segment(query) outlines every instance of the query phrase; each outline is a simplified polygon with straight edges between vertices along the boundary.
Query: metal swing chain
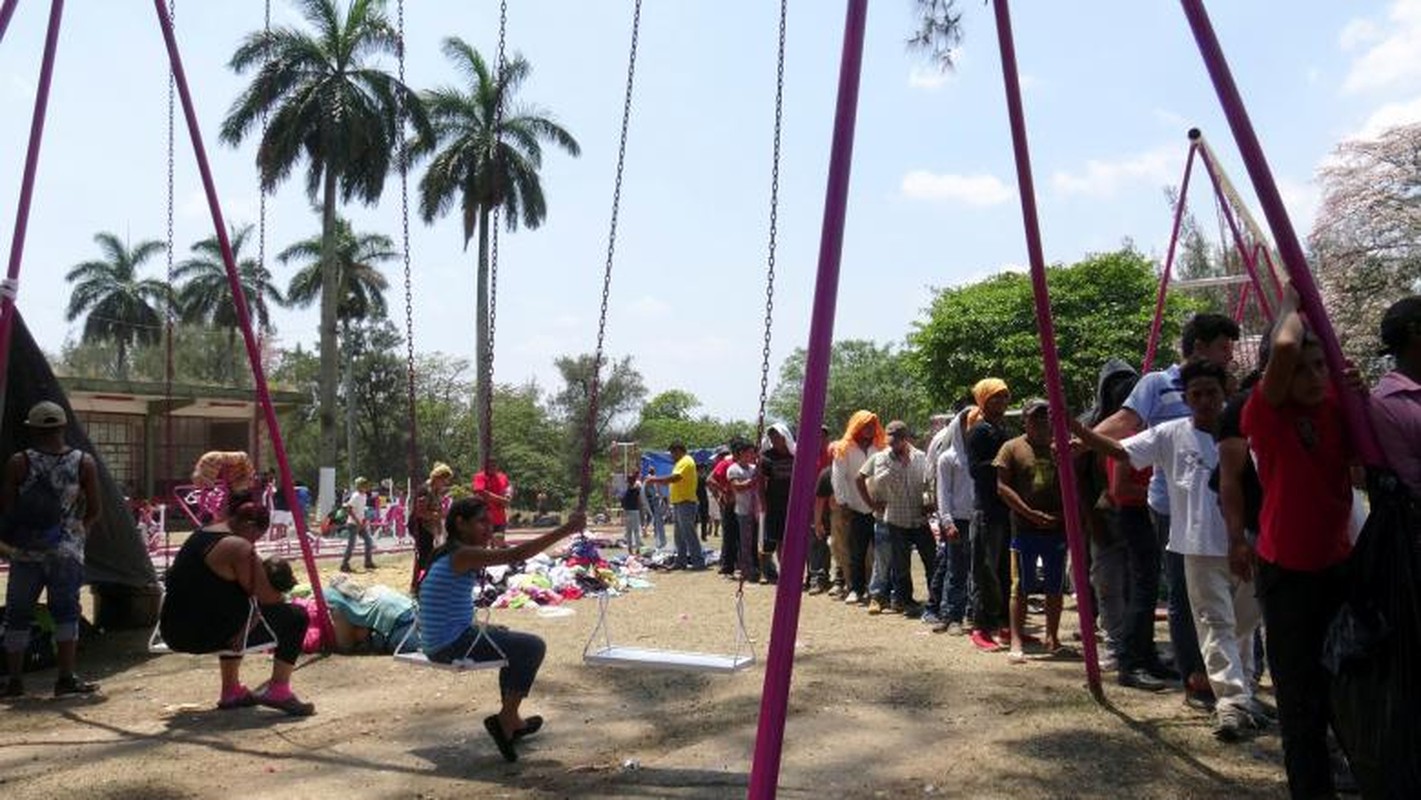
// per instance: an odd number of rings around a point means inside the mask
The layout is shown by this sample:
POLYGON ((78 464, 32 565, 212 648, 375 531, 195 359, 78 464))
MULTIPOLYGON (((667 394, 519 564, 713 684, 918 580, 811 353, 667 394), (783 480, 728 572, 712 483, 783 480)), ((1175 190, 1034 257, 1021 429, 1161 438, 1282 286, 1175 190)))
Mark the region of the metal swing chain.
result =
MULTIPOLYGON (((174 233, 175 181, 175 76, 170 65, 169 74, 167 111, 167 177, 166 238, 167 246, 167 293, 164 379, 165 383, 164 434, 165 438, 164 459, 165 479, 172 480, 175 469, 173 418, 174 352, 174 336, 176 295, 174 291, 175 273, 173 250, 175 239, 174 233)), ((168 0, 167 7, 168 19, 170 27, 175 25, 176 0, 168 0)), ((170 547, 165 523, 165 566, 169 557, 170 547)), ((171 507, 174 503, 164 502, 165 507, 171 507)))
MULTIPOLYGON (((767 260, 766 292, 759 400, 755 443, 757 450, 764 437, 772 342, 772 329, 777 242, 779 181, 780 173, 786 38, 788 0, 781 0, 780 9, 776 71, 776 86, 767 260)), ((736 586, 742 636, 744 631, 743 610, 743 595, 745 576, 743 570, 736 586)))
MULTIPOLYGON (((484 379, 486 389, 483 399, 482 440, 483 468, 487 483, 492 460, 493 410, 493 388, 498 275, 499 237, 501 203, 492 210, 490 223, 491 245, 490 262, 488 324, 486 335, 486 365, 484 379)), ((506 73, 506 48, 507 0, 501 0, 495 79, 497 94, 494 111, 493 132, 489 147, 491 163, 498 157, 505 106, 505 94, 502 82, 506 73)))
MULTIPOLYGON (((402 231, 404 303, 406 335, 406 358, 407 396, 409 419, 407 454, 408 476, 411 484, 420 472, 417 430, 416 374, 413 317, 408 182, 408 144, 405 136, 407 111, 404 91, 405 81, 405 0, 399 0, 397 7, 397 41, 398 79, 402 89, 397 92, 398 160, 400 183, 402 231)), ((413 497, 406 501, 413 503, 413 497)))
MULTIPOLYGON (((259 167, 258 174, 259 202, 258 243, 258 276, 266 276, 267 218, 267 190, 259 167)), ((260 471, 260 433, 262 422, 262 416, 259 412, 260 406, 260 398, 254 387, 254 392, 257 396, 253 408, 253 423, 255 434, 253 438, 253 469, 260 471)), ((264 4, 264 23, 265 47, 264 69, 271 64, 271 1, 266 0, 264 4)), ((263 104, 260 117, 261 127, 261 141, 265 142, 269 129, 269 117, 267 106, 263 104)), ((259 324, 256 335, 259 358, 264 349, 265 330, 259 324)), ((259 284, 252 298, 264 308, 266 300, 259 284)))
POLYGON ((769 221, 766 290, 760 389, 757 421, 756 444, 762 441, 764 435, 771 355, 777 239, 779 180, 780 174, 787 12, 787 0, 781 0, 778 41, 776 89, 769 221))
POLYGON ((635 0, 624 102, 609 229, 608 244, 600 303, 598 328, 588 395, 588 414, 577 509, 585 512, 591 489, 593 454, 596 446, 598 401, 600 389, 600 369, 604 354, 605 337, 620 200, 622 188, 631 109, 632 103, 642 4, 641 0, 635 0))

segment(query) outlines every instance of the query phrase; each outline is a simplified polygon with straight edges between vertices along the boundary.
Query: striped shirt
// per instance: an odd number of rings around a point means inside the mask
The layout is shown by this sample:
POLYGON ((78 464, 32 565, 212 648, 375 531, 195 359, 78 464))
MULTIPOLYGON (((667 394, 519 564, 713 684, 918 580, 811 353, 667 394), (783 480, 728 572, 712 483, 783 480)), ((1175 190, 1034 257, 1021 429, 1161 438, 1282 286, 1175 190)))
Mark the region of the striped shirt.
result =
POLYGON ((445 555, 434 560, 420 586, 418 616, 421 648, 426 655, 432 654, 454 642, 473 624, 473 595, 475 580, 473 572, 457 573, 452 569, 451 556, 445 555))

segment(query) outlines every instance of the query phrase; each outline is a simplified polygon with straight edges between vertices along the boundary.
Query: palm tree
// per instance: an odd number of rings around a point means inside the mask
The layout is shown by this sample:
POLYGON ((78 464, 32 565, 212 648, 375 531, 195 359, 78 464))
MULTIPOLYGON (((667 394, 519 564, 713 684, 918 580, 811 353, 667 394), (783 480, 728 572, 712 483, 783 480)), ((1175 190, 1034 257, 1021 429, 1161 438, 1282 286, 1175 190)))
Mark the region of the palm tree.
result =
POLYGON ((378 201, 401 135, 399 109, 403 106, 417 135, 428 135, 428 123, 416 93, 375 63, 382 56, 398 54, 401 44, 384 11, 384 0, 349 0, 343 13, 334 0, 297 0, 296 4, 312 30, 281 26, 248 34, 228 63, 235 72, 257 71, 251 83, 234 102, 221 128, 221 139, 235 147, 266 118, 270 120, 256 155, 263 189, 270 190, 286 178, 304 156, 307 163, 306 188, 314 203, 318 197, 323 216, 320 278, 320 464, 335 464, 335 399, 338 365, 337 343, 338 269, 334 257, 338 187, 342 201, 360 199, 368 204, 378 201))
MULTIPOLYGON (((432 129, 432 136, 416 140, 413 150, 421 154, 437 150, 420 182, 420 213, 427 223, 446 213, 457 198, 462 212, 464 246, 478 232, 476 317, 477 391, 481 410, 489 408, 488 294, 489 219, 498 208, 511 232, 521 223, 532 230, 542 223, 548 211, 540 178, 544 142, 551 142, 576 157, 581 148, 572 136, 541 109, 514 105, 513 97, 532 69, 527 61, 516 53, 495 77, 480 54, 457 36, 443 41, 442 49, 468 83, 462 88, 445 87, 424 93, 423 99, 432 129)), ((479 449, 488 447, 481 434, 479 449)))
MULTIPOLYGON (((239 369, 236 342, 238 322, 219 242, 215 235, 193 244, 191 250, 195 255, 177 265, 174 270, 174 278, 184 283, 175 290, 178 313, 184 322, 210 325, 226 328, 228 336, 228 381, 235 386, 239 369)), ((248 224, 231 230, 229 239, 243 294, 258 330, 264 333, 271 331, 269 300, 279 305, 284 302, 280 289, 273 283, 270 271, 255 259, 242 257, 242 251, 254 228, 248 224)))
MULTIPOLYGON (((337 268, 337 313, 341 328, 341 341, 346 347, 346 366, 345 375, 347 462, 350 478, 354 480, 356 469, 354 390, 350 382, 353 378, 354 350, 350 345, 350 329, 352 322, 386 317, 387 305, 383 292, 389 287, 377 264, 397 259, 398 254, 390 237, 380 234, 356 234, 347 220, 337 217, 333 261, 337 268)), ((324 298, 323 285, 323 239, 322 235, 298 242, 279 253, 276 258, 284 264, 293 261, 305 263, 292 278, 286 294, 287 306, 307 308, 319 297, 324 298)))
POLYGON ((113 374, 119 381, 128 379, 128 348, 138 344, 156 344, 160 339, 170 298, 169 286, 157 279, 137 277, 139 266, 167 248, 163 242, 155 240, 143 241, 131 249, 113 233, 99 232, 94 238, 102 252, 102 258, 81 263, 71 268, 65 278, 74 285, 66 312, 66 320, 71 322, 87 313, 82 335, 84 342, 111 341, 117 345, 117 354, 113 374))

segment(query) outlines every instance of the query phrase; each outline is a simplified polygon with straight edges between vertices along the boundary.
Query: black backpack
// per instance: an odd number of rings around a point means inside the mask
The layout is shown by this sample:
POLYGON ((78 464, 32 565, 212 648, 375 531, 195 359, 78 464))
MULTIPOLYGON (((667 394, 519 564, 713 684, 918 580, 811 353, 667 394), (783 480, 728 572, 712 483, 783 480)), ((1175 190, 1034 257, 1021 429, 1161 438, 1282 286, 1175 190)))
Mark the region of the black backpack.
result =
MULTIPOLYGON (((61 492, 53 485, 50 471, 31 475, 22 484, 13 507, 6 516, 4 523, 0 528, 0 536, 7 544, 20 549, 52 549, 58 544, 64 508, 61 492)), ((26 454, 26 473, 30 471, 32 464, 26 454)), ((62 458, 53 469, 63 463, 62 458)))

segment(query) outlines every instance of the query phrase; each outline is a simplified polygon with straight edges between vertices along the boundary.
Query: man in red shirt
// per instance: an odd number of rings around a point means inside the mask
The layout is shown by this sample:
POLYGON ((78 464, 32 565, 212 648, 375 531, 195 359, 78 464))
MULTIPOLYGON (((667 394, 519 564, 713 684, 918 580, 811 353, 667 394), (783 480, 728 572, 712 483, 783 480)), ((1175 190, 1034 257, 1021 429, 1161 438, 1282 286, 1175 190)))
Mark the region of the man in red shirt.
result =
POLYGON ((716 503, 721 522, 722 551, 720 557, 719 574, 728 577, 734 577, 739 556, 739 526, 735 511, 734 492, 727 477, 727 470, 736 463, 732 451, 740 442, 739 437, 731 442, 729 447, 723 446, 717 449, 713 457, 712 466, 707 478, 707 487, 716 503))
POLYGON ((485 470, 473 474, 471 486, 474 495, 484 500, 487 506, 489 520, 493 533, 493 546, 502 548, 506 544, 504 534, 507 530, 508 508, 513 496, 513 489, 507 475, 497 469, 496 463, 491 456, 486 463, 485 470))
POLYGON ((1343 601, 1342 565, 1350 551, 1348 529, 1352 500, 1349 469, 1353 454, 1320 344, 1306 329, 1298 312, 1296 294, 1289 286, 1273 338, 1272 354, 1262 379, 1243 409, 1242 427, 1255 456, 1263 492, 1256 556, 1245 538, 1230 529, 1230 567, 1241 579, 1248 580, 1256 567, 1258 594, 1263 606, 1269 659, 1275 686, 1289 788, 1293 797, 1333 796, 1334 790, 1326 739, 1330 715, 1329 676, 1320 662, 1327 628, 1343 601))

